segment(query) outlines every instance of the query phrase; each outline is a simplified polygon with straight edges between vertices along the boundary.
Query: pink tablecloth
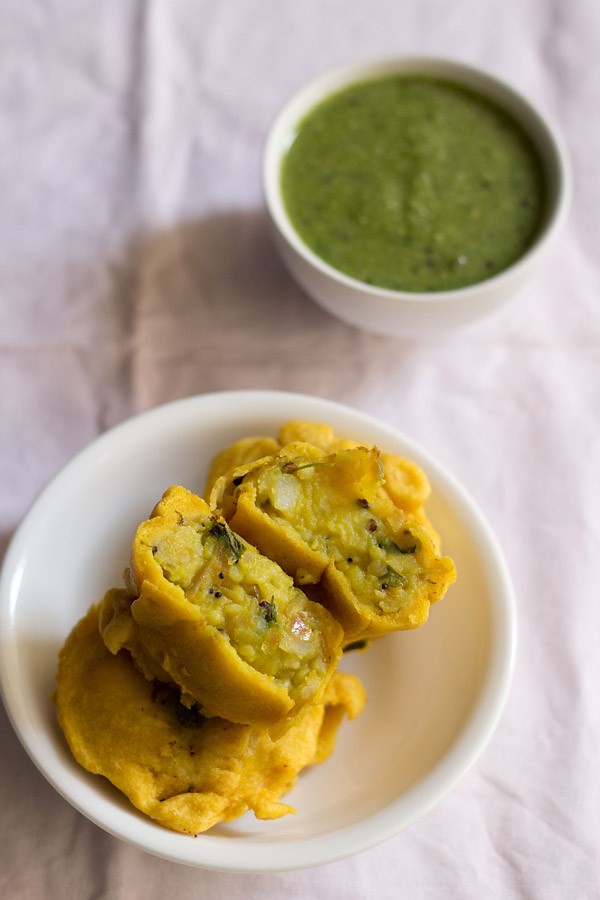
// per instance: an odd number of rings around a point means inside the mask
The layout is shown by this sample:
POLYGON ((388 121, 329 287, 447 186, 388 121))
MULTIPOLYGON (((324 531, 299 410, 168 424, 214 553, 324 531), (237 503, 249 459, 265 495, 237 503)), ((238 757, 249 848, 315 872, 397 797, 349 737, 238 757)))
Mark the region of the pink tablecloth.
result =
POLYGON ((593 1, 473 0, 405 2, 344 0, 185 2, 181 0, 7 0, 0 7, 0 473, 0 535, 4 547, 37 491, 78 449, 129 414, 193 393, 244 387, 278 388, 321 395, 371 412, 431 449, 467 486, 488 516, 507 554, 518 599, 520 644, 510 702, 490 746, 457 789, 421 821, 391 841, 351 859, 299 873, 242 877, 188 869, 143 854, 105 834, 73 810, 38 774, 0 712, 0 896, 16 900, 80 898, 324 898, 599 898, 600 614, 600 250, 598 234, 600 133, 600 9, 593 1), (507 77, 547 111, 563 129, 572 159, 576 187, 571 215, 550 259, 531 285, 494 318, 436 340, 392 340, 365 335, 331 318, 303 295, 279 263, 267 232, 259 181, 260 149, 269 122, 286 97, 308 79, 339 63, 395 53, 449 54, 507 77))

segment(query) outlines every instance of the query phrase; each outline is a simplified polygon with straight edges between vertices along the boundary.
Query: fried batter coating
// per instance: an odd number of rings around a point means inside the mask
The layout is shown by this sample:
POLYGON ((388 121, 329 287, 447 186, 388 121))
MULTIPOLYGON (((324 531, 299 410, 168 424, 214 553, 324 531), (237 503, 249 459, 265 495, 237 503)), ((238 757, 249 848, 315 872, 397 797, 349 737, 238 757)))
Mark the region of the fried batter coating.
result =
POLYGON ((273 820, 295 810, 279 798, 291 788, 302 768, 325 757, 332 749, 332 738, 345 710, 350 718, 358 713, 366 700, 360 681, 352 676, 334 674, 322 703, 315 704, 276 741, 266 731, 216 718, 205 718, 180 704, 175 689, 145 679, 125 650, 115 655, 108 651, 99 632, 99 607, 92 607, 71 633, 60 653, 55 698, 58 720, 75 760, 91 773, 102 775, 124 793, 135 807, 169 829, 194 835, 253 810, 257 818, 273 820))
POLYGON ((216 480, 227 472, 244 464, 277 453, 280 448, 279 442, 272 437, 264 436, 257 437, 246 437, 225 448, 215 455, 210 464, 204 492, 204 496, 208 498, 216 480))
POLYGON ((344 629, 345 641, 378 637, 394 630, 415 628, 427 620, 430 604, 441 598, 456 576, 452 560, 437 556, 433 542, 421 523, 398 508, 382 490, 383 464, 377 448, 356 447, 327 454, 311 444, 297 442, 286 445, 277 455, 242 466, 217 481, 210 498, 211 506, 219 508, 234 530, 283 567, 301 585, 327 607, 344 629))
POLYGON ((182 691, 185 704, 199 703, 213 714, 244 725, 284 727, 309 704, 319 701, 341 654, 342 630, 325 608, 307 598, 277 564, 264 557, 230 530, 225 521, 212 513, 204 501, 182 487, 175 486, 166 491, 150 519, 139 526, 133 542, 128 591, 109 590, 101 605, 101 630, 106 646, 114 653, 126 647, 146 677, 174 683, 182 691))

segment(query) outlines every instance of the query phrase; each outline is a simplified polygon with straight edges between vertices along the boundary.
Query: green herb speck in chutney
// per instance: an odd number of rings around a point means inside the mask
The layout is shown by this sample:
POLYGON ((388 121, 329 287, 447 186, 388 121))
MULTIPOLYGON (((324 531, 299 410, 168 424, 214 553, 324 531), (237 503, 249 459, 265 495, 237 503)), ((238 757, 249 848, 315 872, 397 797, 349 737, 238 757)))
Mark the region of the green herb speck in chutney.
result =
POLYGON ((281 167, 282 191, 287 214, 302 240, 324 261, 355 279, 380 287, 415 292, 451 290, 477 283, 507 268, 524 254, 540 228, 545 199, 543 165, 528 136, 517 122, 493 102, 457 84, 422 76, 391 75, 355 84, 327 98, 301 121, 281 167))

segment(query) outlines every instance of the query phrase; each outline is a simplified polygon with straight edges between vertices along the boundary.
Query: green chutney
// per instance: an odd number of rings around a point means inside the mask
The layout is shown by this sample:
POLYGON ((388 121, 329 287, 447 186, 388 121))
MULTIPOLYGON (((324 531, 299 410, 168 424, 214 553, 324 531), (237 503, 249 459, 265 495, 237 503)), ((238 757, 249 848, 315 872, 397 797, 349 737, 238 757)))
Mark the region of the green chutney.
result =
POLYGON ((391 75, 352 85, 320 103, 300 122, 281 167, 282 197, 290 220, 302 240, 327 263, 351 277, 378 287, 415 292, 446 291, 477 283, 505 269, 521 257, 537 236, 544 212, 545 187, 542 163, 528 135, 512 117, 491 101, 458 84, 423 76, 391 75))

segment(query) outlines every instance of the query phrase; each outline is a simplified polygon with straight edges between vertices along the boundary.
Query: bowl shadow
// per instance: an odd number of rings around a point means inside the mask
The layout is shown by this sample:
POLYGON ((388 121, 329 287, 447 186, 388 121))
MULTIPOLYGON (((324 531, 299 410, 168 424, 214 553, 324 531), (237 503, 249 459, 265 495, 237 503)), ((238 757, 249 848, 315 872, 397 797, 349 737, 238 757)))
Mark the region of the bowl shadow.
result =
POLYGON ((386 352, 393 358, 411 351, 411 342, 374 337, 337 320, 319 307, 293 280, 279 258, 271 236, 269 223, 264 212, 232 210, 180 225, 142 239, 132 248, 130 289, 132 345, 132 396, 134 408, 143 409, 189 394, 242 388, 274 388, 319 396, 334 396, 342 402, 354 399, 359 393, 375 349, 384 368, 386 352))

